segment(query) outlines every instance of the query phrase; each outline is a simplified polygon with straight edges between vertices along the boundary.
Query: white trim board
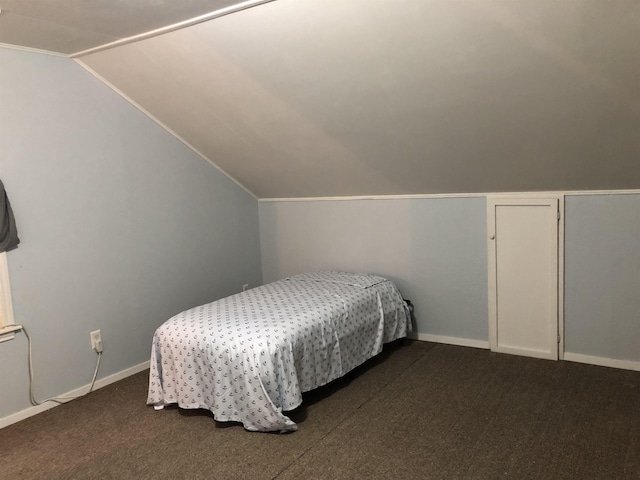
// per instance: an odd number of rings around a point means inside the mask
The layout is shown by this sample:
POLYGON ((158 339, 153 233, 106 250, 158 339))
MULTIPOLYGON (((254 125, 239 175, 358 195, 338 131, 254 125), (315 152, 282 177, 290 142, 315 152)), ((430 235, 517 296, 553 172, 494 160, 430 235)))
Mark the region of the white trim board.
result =
POLYGON ((439 194, 409 194, 387 195, 344 196, 322 197, 300 197, 278 198, 258 198, 259 203, 290 202, 304 202, 327 201, 355 201, 378 200, 391 200, 414 199, 427 199, 450 198, 481 198, 490 194, 478 193, 443 193, 439 194))
POLYGON ((343 196, 323 197, 302 197, 280 198, 259 198, 258 203, 289 202, 339 201, 387 200, 418 199, 464 198, 477 198, 493 196, 525 196, 531 198, 537 197, 560 196, 578 196, 601 195, 640 195, 640 189, 627 189, 623 190, 600 190, 568 191, 542 191, 520 192, 507 192, 449 193, 418 194, 386 195, 343 196))
POLYGON ((447 344, 466 347, 485 349, 489 349, 489 341, 446 336, 436 335, 413 332, 408 335, 408 338, 420 341, 425 341, 430 342, 447 344))
MULTIPOLYGON (((60 405, 60 404, 50 401, 38 406, 33 406, 0 419, 0 429, 60 405)), ((149 368, 149 361, 147 361, 113 374, 98 380, 95 383, 93 391, 143 371, 149 368)), ((89 388, 90 383, 69 392, 58 395, 58 397, 70 397, 82 395, 89 388)))
POLYGON ((41 54, 60 57, 66 58, 70 58, 69 55, 57 52, 45 50, 22 46, 3 43, 0 43, 0 48, 3 48, 23 51, 31 53, 41 54))
MULTIPOLYGON (((566 361, 627 370, 640 371, 640 361, 614 359, 603 357, 573 353, 568 352, 564 352, 563 357, 557 361, 566 361)), ((406 337, 414 340, 468 347, 485 349, 489 349, 489 342, 480 340, 471 339, 428 334, 412 332, 406 337)))
POLYGON ((74 53, 69 56, 76 58, 109 49, 143 40, 165 34, 205 22, 267 3, 275 0, 248 0, 226 7, 189 19, 139 34, 124 38, 105 44, 74 53))
POLYGON ((624 360, 614 359, 603 357, 580 354, 575 353, 565 352, 564 355, 564 360, 574 362, 621 369, 640 371, 640 361, 624 360))

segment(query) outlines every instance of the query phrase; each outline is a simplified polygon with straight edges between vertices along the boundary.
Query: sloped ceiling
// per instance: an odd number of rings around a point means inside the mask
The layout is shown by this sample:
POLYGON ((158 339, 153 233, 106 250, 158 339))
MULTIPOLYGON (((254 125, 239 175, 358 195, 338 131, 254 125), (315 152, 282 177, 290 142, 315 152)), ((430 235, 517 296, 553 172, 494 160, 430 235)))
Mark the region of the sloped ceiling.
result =
POLYGON ((340 0, 280 0, 159 36, 78 57, 79 61, 260 198, 515 191, 615 189, 640 188, 640 3, 634 0, 576 0, 568 3, 555 0, 340 0))

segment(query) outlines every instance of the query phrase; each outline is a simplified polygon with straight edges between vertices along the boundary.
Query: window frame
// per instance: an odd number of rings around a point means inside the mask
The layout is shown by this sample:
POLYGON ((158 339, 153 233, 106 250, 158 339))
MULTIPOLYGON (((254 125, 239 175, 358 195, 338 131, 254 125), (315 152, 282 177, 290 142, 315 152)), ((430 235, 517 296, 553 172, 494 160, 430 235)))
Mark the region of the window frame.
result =
POLYGON ((0 255, 0 342, 2 342, 13 339, 17 330, 20 330, 21 327, 15 325, 13 308, 10 285, 9 271, 6 252, 1 252, 0 255))

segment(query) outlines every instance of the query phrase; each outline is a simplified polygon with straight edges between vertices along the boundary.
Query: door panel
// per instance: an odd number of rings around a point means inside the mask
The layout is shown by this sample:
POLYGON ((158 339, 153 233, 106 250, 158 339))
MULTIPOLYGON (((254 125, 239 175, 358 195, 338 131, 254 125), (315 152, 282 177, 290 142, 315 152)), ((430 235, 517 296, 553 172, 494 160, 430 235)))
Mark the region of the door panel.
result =
POLYGON ((523 199, 523 198, 503 198, 488 199, 489 250, 490 322, 490 346, 493 351, 511 353, 542 358, 558 359, 558 198, 523 199))

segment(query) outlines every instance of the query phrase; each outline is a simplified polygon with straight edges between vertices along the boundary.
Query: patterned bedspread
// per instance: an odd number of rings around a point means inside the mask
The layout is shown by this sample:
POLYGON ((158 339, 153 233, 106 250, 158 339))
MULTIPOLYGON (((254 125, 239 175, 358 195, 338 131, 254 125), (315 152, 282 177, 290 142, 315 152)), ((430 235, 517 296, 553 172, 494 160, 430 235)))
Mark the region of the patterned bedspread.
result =
POLYGON ((374 275, 337 272, 318 272, 294 276, 182 312, 168 320, 156 330, 153 339, 147 404, 158 406, 176 404, 182 408, 201 408, 210 410, 217 421, 238 421, 249 431, 294 431, 297 425, 283 413, 302 404, 302 393, 323 385, 345 374, 382 350, 383 344, 405 336, 411 327, 407 306, 392 282, 374 275))

